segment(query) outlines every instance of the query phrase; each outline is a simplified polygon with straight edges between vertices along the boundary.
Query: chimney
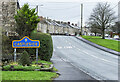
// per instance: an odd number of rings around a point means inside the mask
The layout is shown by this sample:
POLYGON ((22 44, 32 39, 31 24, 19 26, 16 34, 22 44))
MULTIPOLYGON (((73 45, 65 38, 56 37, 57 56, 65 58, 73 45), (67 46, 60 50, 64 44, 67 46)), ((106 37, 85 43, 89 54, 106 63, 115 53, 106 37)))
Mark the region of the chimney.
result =
POLYGON ((68 25, 70 25, 70 22, 68 22, 68 25))
POLYGON ((63 24, 63 21, 61 21, 61 24, 63 24))
POLYGON ((41 16, 39 16, 40 20, 43 20, 43 17, 41 16))
POLYGON ((77 24, 74 25, 77 26, 77 24))
POLYGON ((71 24, 74 25, 74 23, 71 24))

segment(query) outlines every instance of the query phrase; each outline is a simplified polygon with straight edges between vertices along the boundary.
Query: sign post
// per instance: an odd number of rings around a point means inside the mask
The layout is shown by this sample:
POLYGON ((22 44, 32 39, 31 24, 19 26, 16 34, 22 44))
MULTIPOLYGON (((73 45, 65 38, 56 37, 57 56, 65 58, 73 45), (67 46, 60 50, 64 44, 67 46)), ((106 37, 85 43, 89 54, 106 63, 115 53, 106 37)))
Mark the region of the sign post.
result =
POLYGON ((38 48, 36 48, 36 62, 38 65, 38 48))
POLYGON ((14 49, 14 62, 16 62, 16 48, 36 48, 36 63, 38 63, 38 49, 40 46, 40 41, 38 40, 32 40, 28 37, 26 36, 24 37, 20 40, 13 40, 12 42, 12 46, 14 49))
POLYGON ((16 62, 16 48, 14 48, 14 62, 16 62))

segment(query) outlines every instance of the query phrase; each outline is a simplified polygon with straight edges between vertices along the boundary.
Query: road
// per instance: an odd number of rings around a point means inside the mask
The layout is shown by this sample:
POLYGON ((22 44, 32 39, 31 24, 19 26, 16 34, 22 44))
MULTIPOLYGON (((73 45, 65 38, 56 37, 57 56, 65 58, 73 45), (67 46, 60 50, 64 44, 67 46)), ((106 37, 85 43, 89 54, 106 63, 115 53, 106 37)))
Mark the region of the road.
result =
POLYGON ((109 53, 96 48, 90 45, 83 42, 72 36, 59 36, 55 35, 57 36, 52 36, 54 48, 54 55, 58 55, 59 56, 65 61, 70 63, 77 68, 81 70, 92 77, 98 80, 118 80, 118 56, 114 55, 109 53))

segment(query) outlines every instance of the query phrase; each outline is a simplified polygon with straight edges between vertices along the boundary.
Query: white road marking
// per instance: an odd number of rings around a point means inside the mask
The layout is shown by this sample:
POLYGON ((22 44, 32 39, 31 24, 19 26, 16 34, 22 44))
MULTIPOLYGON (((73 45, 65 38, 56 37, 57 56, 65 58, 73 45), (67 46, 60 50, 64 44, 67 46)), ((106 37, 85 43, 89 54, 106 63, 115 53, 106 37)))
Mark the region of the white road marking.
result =
POLYGON ((56 48, 60 49, 64 48, 67 49, 74 48, 71 46, 65 46, 63 47, 59 46, 56 48))
POLYGON ((59 46, 56 48, 60 49, 63 47, 59 46))
POLYGON ((105 62, 107 62, 115 64, 120 65, 120 64, 107 60, 103 58, 100 58, 94 55, 87 53, 87 52, 80 49, 76 47, 74 47, 80 51, 82 51, 82 52, 87 54, 88 55, 101 60, 105 62))

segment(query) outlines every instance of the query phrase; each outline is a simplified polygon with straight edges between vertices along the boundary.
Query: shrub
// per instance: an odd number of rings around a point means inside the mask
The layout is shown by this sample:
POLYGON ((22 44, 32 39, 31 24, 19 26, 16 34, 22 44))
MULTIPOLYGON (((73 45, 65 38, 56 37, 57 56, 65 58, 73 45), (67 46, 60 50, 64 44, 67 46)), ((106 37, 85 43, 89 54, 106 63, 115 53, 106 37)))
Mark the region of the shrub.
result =
POLYGON ((14 18, 15 18, 16 23, 17 27, 16 31, 20 36, 18 37, 22 37, 21 38, 25 36, 25 35, 29 36, 32 31, 36 28, 38 23, 40 20, 38 17, 36 12, 35 11, 35 7, 34 9, 30 9, 28 4, 24 4, 23 8, 22 6, 21 9, 17 11, 17 13, 14 18))
POLYGON ((10 70, 11 65, 5 65, 7 66, 3 66, 2 70, 3 69, 6 71, 10 70))
POLYGON ((19 63, 23 65, 23 66, 28 65, 30 65, 30 59, 27 51, 23 51, 23 52, 20 57, 19 63))
POLYGON ((21 65, 19 65, 15 66, 14 64, 14 70, 17 71, 23 70, 25 68, 21 65))
MULTIPOLYGON (((38 50, 38 55, 41 60, 49 61, 52 56, 53 52, 53 46, 52 39, 50 34, 42 33, 34 31, 31 33, 31 39, 35 40, 39 40, 40 42, 40 48, 38 50)), ((32 55, 34 54, 35 56, 36 52, 35 49, 29 49, 29 54, 33 54, 32 55)))

